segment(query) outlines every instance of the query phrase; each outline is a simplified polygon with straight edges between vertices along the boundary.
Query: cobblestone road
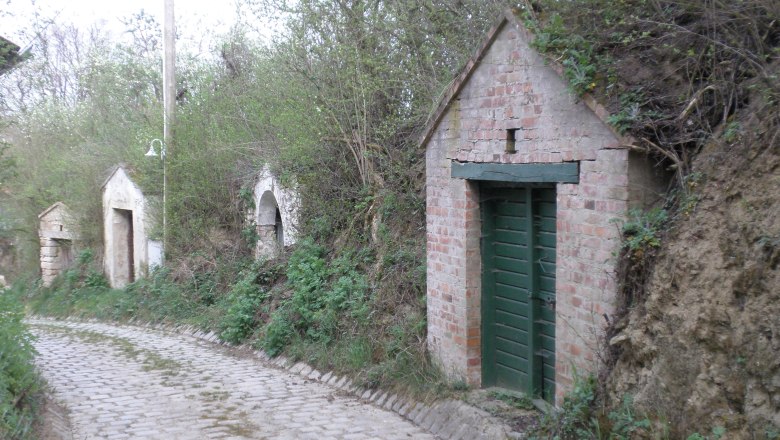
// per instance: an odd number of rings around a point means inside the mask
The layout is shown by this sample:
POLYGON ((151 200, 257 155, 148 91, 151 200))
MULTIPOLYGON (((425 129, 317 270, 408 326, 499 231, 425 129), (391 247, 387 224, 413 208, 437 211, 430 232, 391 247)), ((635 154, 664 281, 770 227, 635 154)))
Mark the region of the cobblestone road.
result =
POLYGON ((240 357, 219 346, 188 336, 127 326, 123 327, 94 323, 78 323, 36 319, 28 321, 38 340, 35 345, 39 353, 38 364, 48 382, 54 389, 54 397, 69 407, 74 439, 392 439, 429 439, 433 437, 394 413, 363 403, 328 386, 267 366, 251 356, 240 357))

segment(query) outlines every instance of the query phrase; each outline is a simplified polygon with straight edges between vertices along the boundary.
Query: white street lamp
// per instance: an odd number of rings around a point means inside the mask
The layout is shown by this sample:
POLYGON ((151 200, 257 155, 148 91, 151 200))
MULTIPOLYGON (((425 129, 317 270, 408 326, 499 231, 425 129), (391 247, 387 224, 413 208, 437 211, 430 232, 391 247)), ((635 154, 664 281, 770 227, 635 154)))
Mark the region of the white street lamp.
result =
POLYGON ((165 150, 165 146, 162 140, 158 139, 153 139, 150 143, 150 147, 145 156, 150 157, 157 157, 158 154, 155 148, 155 142, 159 143, 161 149, 160 154, 161 157, 164 161, 166 151, 165 150))

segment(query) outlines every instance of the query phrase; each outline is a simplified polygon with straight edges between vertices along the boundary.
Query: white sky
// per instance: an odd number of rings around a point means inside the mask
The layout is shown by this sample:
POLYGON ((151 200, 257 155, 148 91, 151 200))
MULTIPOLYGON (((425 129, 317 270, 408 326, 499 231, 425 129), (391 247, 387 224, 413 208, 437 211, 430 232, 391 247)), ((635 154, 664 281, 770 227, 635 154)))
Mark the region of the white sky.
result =
MULTIPOLYGON (((0 35, 23 47, 30 42, 24 32, 35 18, 34 11, 39 11, 43 17, 54 18, 57 23, 73 23, 82 28, 87 28, 94 24, 111 31, 117 38, 121 38, 123 27, 120 19, 128 17, 142 10, 154 17, 161 26, 163 22, 163 0, 0 0, 0 35)), ((177 43, 177 49, 187 48, 196 52, 206 52, 214 37, 226 33, 238 18, 238 10, 235 0, 175 0, 175 13, 177 30, 180 37, 177 43)), ((267 38, 271 35, 270 26, 254 23, 267 38)))

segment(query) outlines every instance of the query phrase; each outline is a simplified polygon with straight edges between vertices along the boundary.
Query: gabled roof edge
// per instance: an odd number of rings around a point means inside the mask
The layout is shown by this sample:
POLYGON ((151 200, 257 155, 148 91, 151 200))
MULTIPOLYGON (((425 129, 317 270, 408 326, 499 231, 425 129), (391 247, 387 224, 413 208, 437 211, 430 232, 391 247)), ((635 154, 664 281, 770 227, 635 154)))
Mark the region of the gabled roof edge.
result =
POLYGON ((69 208, 63 202, 59 201, 51 205, 38 215, 39 220, 40 219, 44 217, 44 216, 60 206, 62 206, 64 209, 69 210, 69 208))
POLYGON ((131 170, 126 164, 120 162, 120 164, 113 166, 107 178, 106 178, 101 186, 101 188, 103 191, 108 183, 121 168, 127 177, 135 188, 139 190, 143 194, 140 187, 136 184, 132 177, 131 170))
POLYGON ((121 165, 116 165, 111 168, 111 170, 108 175, 104 180, 103 184, 102 184, 100 188, 104 190, 109 181, 110 181, 119 169, 124 167, 121 165))
POLYGON ((23 61, 24 53, 20 53, 21 47, 2 36, 0 36, 0 47, 5 49, 4 53, 0 55, 0 76, 14 68, 19 63, 23 61))
POLYGON ((426 146, 444 115, 451 105, 453 99, 461 92, 486 53, 493 43, 502 29, 510 20, 515 21, 517 20, 514 12, 510 9, 506 9, 499 17, 496 22, 489 30, 486 38, 462 69, 461 73, 455 78, 442 96, 438 106, 429 119, 420 142, 419 146, 426 146))
MULTIPOLYGON (((483 43, 469 60, 458 75, 444 93, 435 111, 429 119, 418 146, 425 148, 455 97, 460 93, 497 37, 500 31, 509 23, 514 24, 517 29, 528 37, 533 35, 521 21, 513 9, 506 9, 499 17, 496 23, 489 31, 483 43)), ((631 145, 636 141, 633 137, 620 134, 615 129, 607 120, 610 114, 605 107, 598 102, 591 94, 585 93, 579 98, 613 134, 622 145, 631 145)), ((557 62, 547 57, 548 65, 563 79, 563 67, 557 62)))

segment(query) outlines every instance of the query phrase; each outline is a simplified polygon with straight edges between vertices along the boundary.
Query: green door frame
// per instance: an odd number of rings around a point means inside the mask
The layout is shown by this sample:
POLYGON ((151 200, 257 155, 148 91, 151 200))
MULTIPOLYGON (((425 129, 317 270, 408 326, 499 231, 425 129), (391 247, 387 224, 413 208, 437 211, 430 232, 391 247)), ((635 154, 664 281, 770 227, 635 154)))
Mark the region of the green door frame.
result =
MULTIPOLYGON (((515 164, 459 162, 454 159, 451 163, 451 177, 479 182, 481 199, 485 190, 492 188, 525 188, 525 199, 527 221, 532 231, 534 226, 533 188, 555 188, 556 183, 579 184, 579 162, 515 164)), ((555 399, 543 385, 544 371, 542 331, 534 331, 535 324, 546 325, 543 314, 551 311, 542 309, 542 301, 553 304, 553 320, 555 298, 548 293, 540 293, 540 282, 539 271, 535 270, 534 255, 537 238, 534 233, 529 233, 527 246, 529 267, 529 296, 528 343, 530 351, 528 370, 529 378, 526 389, 533 393, 545 389, 545 400, 555 399)), ((490 273, 495 269, 484 255, 485 241, 492 235, 494 227, 492 215, 485 215, 489 205, 481 200, 482 227, 481 258, 483 267, 482 278, 482 353, 483 357, 482 370, 483 385, 489 386, 494 384, 495 378, 487 374, 485 366, 486 356, 495 356, 494 334, 489 336, 485 322, 485 311, 495 306, 495 281, 490 273)), ((553 369, 553 388, 555 374, 553 369)), ((496 359, 490 360, 495 365, 496 359)))
POLYGON ((494 199, 484 198, 492 190, 505 188, 523 190, 518 200, 524 202, 524 219, 526 226, 525 258, 528 264, 527 288, 529 293, 527 322, 525 330, 528 336, 527 343, 528 379, 521 385, 524 391, 536 397, 544 391, 546 400, 554 399, 554 395, 543 385, 544 371, 542 331, 538 326, 542 324, 542 302, 550 299, 539 293, 539 270, 536 266, 537 231, 534 226, 535 221, 534 200, 535 190, 546 188, 555 189, 554 185, 548 183, 534 184, 521 184, 509 182, 480 182, 480 196, 482 220, 482 230, 481 251, 483 268, 482 273, 482 293, 481 297, 482 313, 482 373, 483 387, 496 385, 498 375, 495 369, 496 337, 493 326, 494 320, 488 320, 487 314, 496 309, 496 287, 493 247, 485 244, 492 242, 495 231, 494 199))

